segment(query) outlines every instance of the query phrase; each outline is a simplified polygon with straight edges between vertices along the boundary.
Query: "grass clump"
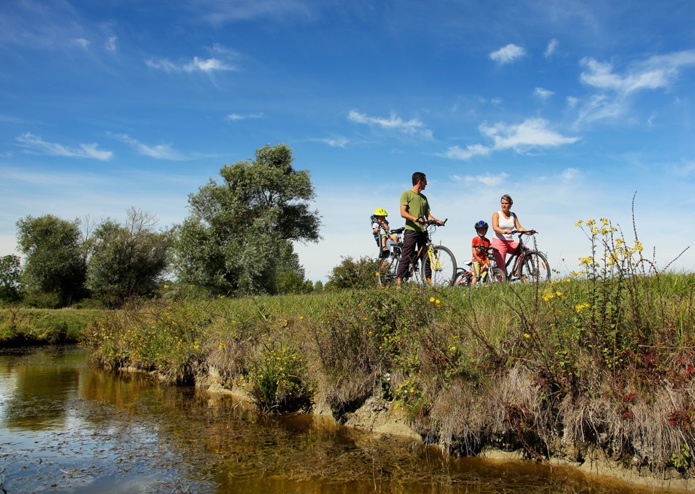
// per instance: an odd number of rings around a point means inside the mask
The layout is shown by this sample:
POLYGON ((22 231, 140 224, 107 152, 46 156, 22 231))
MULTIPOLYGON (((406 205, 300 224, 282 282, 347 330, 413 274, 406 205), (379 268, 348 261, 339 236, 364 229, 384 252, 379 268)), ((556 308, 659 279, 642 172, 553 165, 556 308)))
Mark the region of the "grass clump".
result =
POLYGON ((0 348, 5 348, 35 345, 78 343, 83 340, 85 328, 102 314, 102 310, 88 309, 68 309, 56 310, 13 307, 0 310, 0 348))

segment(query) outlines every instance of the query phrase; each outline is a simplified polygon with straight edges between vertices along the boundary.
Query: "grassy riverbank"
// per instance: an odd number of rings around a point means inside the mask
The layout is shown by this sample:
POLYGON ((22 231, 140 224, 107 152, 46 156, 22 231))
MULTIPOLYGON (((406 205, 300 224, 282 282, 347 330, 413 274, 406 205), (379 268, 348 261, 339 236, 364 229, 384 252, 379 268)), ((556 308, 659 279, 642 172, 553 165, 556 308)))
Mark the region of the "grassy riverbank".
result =
POLYGON ((17 308, 0 309, 0 348, 4 348, 33 345, 58 344, 65 344, 76 343, 82 340, 87 326, 104 312, 102 310, 82 309, 64 309, 60 310, 17 308))
POLYGON ((173 298, 109 314, 95 322, 87 332, 87 342, 99 364, 114 368, 133 366, 156 372, 172 382, 184 383, 215 374, 226 388, 243 387, 263 410, 328 409, 337 420, 344 420, 370 398, 405 411, 412 427, 428 441, 465 455, 476 454, 488 446, 506 449, 523 449, 528 457, 543 461, 560 457, 582 462, 588 448, 598 447, 615 460, 657 472, 676 470, 687 476, 695 447, 695 275, 666 274, 650 276, 583 277, 536 285, 500 285, 472 290, 450 289, 434 291, 412 286, 400 291, 379 289, 288 297, 260 297, 255 299, 200 301, 173 298))

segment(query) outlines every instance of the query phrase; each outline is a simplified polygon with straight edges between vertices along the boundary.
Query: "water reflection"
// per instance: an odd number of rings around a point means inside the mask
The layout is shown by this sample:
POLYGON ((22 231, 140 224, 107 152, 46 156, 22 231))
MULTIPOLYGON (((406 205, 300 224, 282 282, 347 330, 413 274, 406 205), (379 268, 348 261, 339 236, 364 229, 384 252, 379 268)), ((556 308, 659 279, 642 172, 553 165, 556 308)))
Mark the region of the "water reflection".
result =
POLYGON ((139 375, 115 376, 87 366, 85 353, 75 348, 51 348, 0 355, 0 485, 9 492, 99 492, 308 493, 319 492, 331 494, 361 492, 438 493, 627 493, 639 490, 619 483, 592 484, 575 471, 549 468, 533 463, 492 464, 476 458, 458 459, 445 458, 438 450, 410 441, 372 435, 327 424, 318 417, 260 417, 255 411, 230 398, 197 393, 191 388, 162 387, 139 375))

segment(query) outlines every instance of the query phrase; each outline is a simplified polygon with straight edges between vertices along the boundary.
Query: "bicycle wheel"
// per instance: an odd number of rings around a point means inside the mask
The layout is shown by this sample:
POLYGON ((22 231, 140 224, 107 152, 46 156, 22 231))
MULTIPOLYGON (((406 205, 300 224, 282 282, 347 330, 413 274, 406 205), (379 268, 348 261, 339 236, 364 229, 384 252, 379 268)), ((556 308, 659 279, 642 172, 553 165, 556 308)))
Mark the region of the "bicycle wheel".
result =
POLYGON ((465 287, 469 287, 472 281, 472 276, 471 271, 466 269, 458 268, 454 286, 465 287))
POLYGON ((457 269, 455 257, 449 249, 443 246, 433 246, 431 256, 427 253, 425 255, 421 273, 422 279, 432 286, 437 287, 452 286, 456 278, 457 269))
POLYGON ((484 284, 502 283, 506 282, 506 275, 503 270, 496 267, 488 269, 488 273, 483 279, 484 284))
POLYGON ((550 279, 551 274, 549 264, 546 258, 542 253, 535 251, 526 251, 524 255, 521 268, 521 281, 530 282, 546 281, 550 279))
POLYGON ((397 271, 399 262, 398 258, 388 258, 384 259, 379 259, 378 261, 377 279, 380 286, 387 286, 395 284, 397 271))

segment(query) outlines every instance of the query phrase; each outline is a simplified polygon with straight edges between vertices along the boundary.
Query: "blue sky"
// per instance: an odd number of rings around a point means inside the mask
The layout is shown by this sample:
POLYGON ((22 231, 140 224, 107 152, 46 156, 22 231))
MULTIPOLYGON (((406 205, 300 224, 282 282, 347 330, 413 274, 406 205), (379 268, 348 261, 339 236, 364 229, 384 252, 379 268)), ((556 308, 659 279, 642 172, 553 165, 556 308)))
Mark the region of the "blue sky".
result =
MULTIPOLYGON (((451 248, 459 260, 469 259, 473 224, 497 211, 501 194, 510 193, 523 226, 539 230, 538 244, 562 276, 577 268, 577 259, 590 253, 589 244, 574 222, 581 219, 608 217, 632 237, 632 195, 638 236, 662 268, 693 242, 689 216, 695 201, 695 5, 689 0, 611 2, 524 0, 341 1, 325 0, 182 0, 178 2, 123 0, 5 0, 0 6, 0 256, 15 252, 17 219, 51 213, 65 219, 123 219, 130 206, 155 214, 162 228, 180 223, 187 214, 187 196, 216 176, 222 166, 252 157, 257 148, 282 142, 292 147, 296 168, 310 170, 317 193, 315 207, 322 217, 321 243, 296 246, 309 279, 323 280, 342 257, 375 254, 368 218, 375 207, 388 209, 392 226, 401 226, 397 202, 415 170, 428 174, 427 192, 435 217, 450 219, 435 238, 451 248)), ((671 265, 677 269, 695 271, 695 245, 671 265)))

